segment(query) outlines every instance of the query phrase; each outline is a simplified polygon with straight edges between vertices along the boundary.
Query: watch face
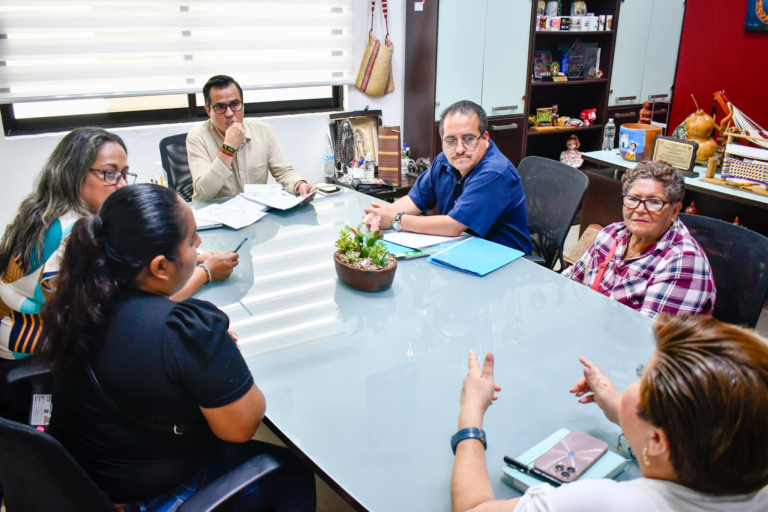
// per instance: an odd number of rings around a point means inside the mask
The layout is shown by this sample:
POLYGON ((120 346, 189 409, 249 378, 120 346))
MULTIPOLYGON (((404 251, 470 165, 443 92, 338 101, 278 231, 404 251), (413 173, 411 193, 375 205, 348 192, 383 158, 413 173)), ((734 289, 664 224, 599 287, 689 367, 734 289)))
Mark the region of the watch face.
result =
POLYGON ((401 224, 398 222, 396 221, 392 223, 392 228, 393 230, 398 232, 401 231, 401 224))

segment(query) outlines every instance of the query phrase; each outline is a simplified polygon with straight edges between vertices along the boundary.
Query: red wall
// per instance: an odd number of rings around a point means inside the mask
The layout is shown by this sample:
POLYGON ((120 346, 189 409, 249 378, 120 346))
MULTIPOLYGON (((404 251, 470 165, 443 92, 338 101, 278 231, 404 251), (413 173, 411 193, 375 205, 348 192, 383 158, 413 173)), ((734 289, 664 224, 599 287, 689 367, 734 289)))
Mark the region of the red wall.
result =
POLYGON ((690 94, 694 94, 700 107, 710 114, 714 91, 724 90, 729 100, 758 124, 768 130, 768 31, 746 31, 744 27, 748 0, 688 0, 685 17, 670 126, 670 132, 695 110, 690 94))

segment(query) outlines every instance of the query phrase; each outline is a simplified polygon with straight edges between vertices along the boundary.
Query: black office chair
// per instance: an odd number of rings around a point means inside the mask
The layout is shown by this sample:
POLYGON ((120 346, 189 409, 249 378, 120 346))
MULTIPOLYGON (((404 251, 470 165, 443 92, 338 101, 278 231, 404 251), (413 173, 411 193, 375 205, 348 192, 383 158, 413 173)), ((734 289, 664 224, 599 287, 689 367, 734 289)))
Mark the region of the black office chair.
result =
POLYGON ((522 160, 517 170, 521 178, 526 200, 530 236, 533 246, 532 256, 540 258, 537 262, 553 270, 556 261, 560 261, 560 269, 566 268, 563 258, 563 245, 575 217, 588 185, 588 177, 579 170, 557 161, 531 156, 522 160))
POLYGON ((162 139, 159 143, 162 165, 168 174, 169 187, 175 190, 181 195, 184 200, 188 202, 192 200, 193 192, 193 188, 192 177, 190 172, 186 147, 186 143, 187 133, 170 136, 162 139))
MULTIPOLYGON (((0 480, 4 488, 6 509, 10 511, 55 510, 59 512, 115 512, 116 508, 60 443, 50 436, 31 427, 0 418, 0 480)), ((279 468, 279 463, 269 455, 263 454, 251 459, 233 471, 217 479, 196 493, 179 508, 179 512, 213 511, 241 490, 279 468)))
POLYGON ((0 366, 0 411, 0 416, 15 421, 25 423, 30 420, 30 414, 33 394, 49 394, 53 386, 53 380, 50 368, 39 356, 34 355, 23 359, 3 362, 0 366))
POLYGON ((768 238, 755 232, 739 226, 712 218, 698 215, 680 214, 681 219, 693 237, 703 248, 713 272, 716 286, 717 296, 713 312, 713 317, 724 322, 753 328, 756 326, 768 293, 768 238))

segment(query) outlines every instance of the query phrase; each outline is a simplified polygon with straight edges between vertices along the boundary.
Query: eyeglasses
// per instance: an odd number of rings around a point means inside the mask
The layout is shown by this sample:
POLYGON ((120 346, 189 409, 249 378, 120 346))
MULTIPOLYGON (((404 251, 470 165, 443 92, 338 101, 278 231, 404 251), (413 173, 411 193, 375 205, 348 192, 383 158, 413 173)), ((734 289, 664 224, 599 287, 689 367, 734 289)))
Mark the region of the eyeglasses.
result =
POLYGON ((217 114, 224 114, 229 107, 233 112, 240 111, 243 107, 243 102, 239 100, 233 100, 230 104, 218 103, 208 106, 217 114))
MULTIPOLYGON (((461 138, 461 142, 464 148, 468 150, 476 148, 478 141, 483 137, 469 136, 464 136, 461 138)), ((442 139, 442 144, 445 149, 453 150, 457 148, 459 140, 451 137, 451 138, 442 139)))
POLYGON ((627 208, 633 210, 638 208, 642 203, 648 212, 658 212, 662 210, 666 204, 673 204, 670 202, 657 199, 648 199, 644 200, 630 195, 624 195, 622 198, 623 205, 627 208))
POLYGON ((97 172, 101 174, 104 181, 108 184, 114 185, 119 183, 122 178, 128 185, 133 184, 136 180, 138 174, 127 172, 121 172, 116 170, 108 169, 104 170, 100 169, 90 169, 90 171, 97 172))

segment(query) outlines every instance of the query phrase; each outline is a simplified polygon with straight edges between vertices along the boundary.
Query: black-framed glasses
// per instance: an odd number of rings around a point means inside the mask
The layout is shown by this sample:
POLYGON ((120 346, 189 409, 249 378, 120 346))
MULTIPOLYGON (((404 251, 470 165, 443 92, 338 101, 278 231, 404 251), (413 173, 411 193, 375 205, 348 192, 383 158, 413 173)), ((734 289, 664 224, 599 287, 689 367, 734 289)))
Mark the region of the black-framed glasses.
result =
POLYGON ((208 106, 217 114, 224 114, 229 107, 233 112, 240 111, 243 107, 243 102, 239 100, 234 100, 228 104, 222 103, 218 103, 208 106))
POLYGON ((622 200, 624 207, 632 210, 637 209, 642 203, 647 211, 655 213, 661 211, 666 204, 673 204, 670 202, 654 198, 643 200, 637 197, 629 195, 623 195, 622 200))
MULTIPOLYGON (((467 135, 468 136, 464 136, 460 139, 464 148, 468 150, 474 149, 477 145, 478 141, 484 137, 471 136, 467 135)), ((456 149, 460 140, 452 137, 449 138, 442 139, 442 144, 444 148, 452 150, 456 149)))
POLYGON ((119 183, 121 179, 124 179, 127 184, 129 185, 133 184, 136 180, 138 174, 127 172, 121 172, 116 170, 110 169, 104 169, 106 170, 92 168, 90 171, 97 172, 101 174, 104 181, 108 184, 114 185, 119 183))

